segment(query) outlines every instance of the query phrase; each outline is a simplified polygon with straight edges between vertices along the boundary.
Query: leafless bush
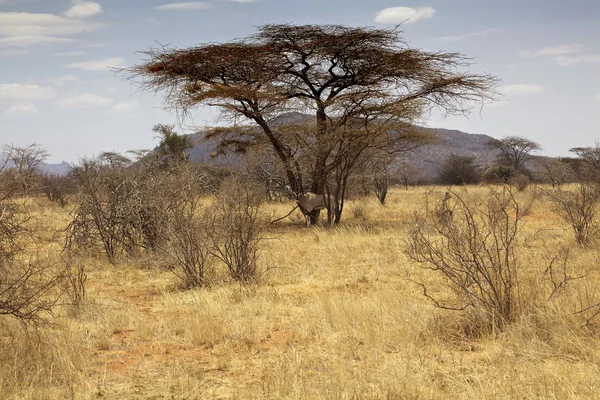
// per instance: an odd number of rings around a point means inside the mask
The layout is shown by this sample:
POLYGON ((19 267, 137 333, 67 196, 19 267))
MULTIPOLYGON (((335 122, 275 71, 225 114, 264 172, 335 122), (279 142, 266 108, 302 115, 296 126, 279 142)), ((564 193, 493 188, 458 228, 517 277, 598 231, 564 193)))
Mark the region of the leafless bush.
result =
POLYGON ((172 250, 172 245, 166 243, 175 234, 181 233, 172 223, 183 224, 187 202, 210 190, 211 182, 207 175, 187 161, 164 163, 158 158, 148 157, 139 159, 134 163, 128 159, 114 154, 105 154, 96 160, 82 160, 81 165, 73 169, 73 175, 78 184, 78 194, 74 197, 76 208, 73 214, 73 219, 67 230, 67 240, 66 247, 71 251, 77 249, 101 249, 107 256, 109 262, 114 264, 123 256, 137 256, 143 251, 172 250))
POLYGON ((0 315, 10 315, 25 323, 32 323, 37 324, 45 322, 45 316, 51 315, 54 308, 68 291, 65 283, 69 278, 67 271, 59 265, 40 258, 35 258, 29 261, 13 259, 4 260, 0 266, 0 315))
POLYGON ((389 186, 389 176, 386 170, 384 173, 376 174, 373 179, 373 185, 375 194, 381 205, 385 205, 385 201, 387 197, 389 186))
POLYGON ((3 155, 0 155, 0 160, 4 160, 0 169, 9 173, 11 182, 19 195, 24 196, 38 192, 41 186, 40 164, 48 157, 49 153, 44 150, 37 144, 33 144, 25 147, 9 146, 5 146, 3 155))
POLYGON ((267 201, 281 201, 292 198, 294 195, 289 185, 286 177, 276 157, 267 149, 261 147, 257 147, 246 152, 243 159, 244 165, 244 170, 252 179, 258 183, 262 183, 265 197, 267 201))
POLYGON ((247 282, 255 278, 257 270, 258 252, 259 244, 264 237, 264 222, 259 214, 260 201, 263 196, 261 187, 238 176, 230 178, 222 183, 214 205, 210 211, 211 217, 209 232, 213 247, 213 255, 220 260, 228 267, 231 277, 236 281, 247 282))
POLYGON ((204 215, 201 205, 202 199, 196 191, 188 187, 188 190, 181 191, 177 202, 166 210, 165 224, 161 230, 161 239, 158 248, 162 254, 167 256, 175 265, 170 268, 181 282, 184 288, 191 288, 205 285, 205 272, 212 262, 211 245, 207 231, 208 216, 204 215))
POLYGON ((85 285, 87 280, 87 275, 85 267, 85 263, 81 262, 76 252, 66 251, 62 251, 61 260, 67 273, 65 283, 66 287, 65 288, 67 294, 70 298, 70 304, 76 308, 80 307, 84 302, 86 291, 85 285))
POLYGON ((543 158, 535 162, 537 172, 535 177, 536 181, 543 183, 549 183, 554 188, 568 182, 574 181, 576 177, 575 173, 569 164, 561 159, 543 158))
POLYGON ((472 200, 467 195, 450 191, 454 203, 452 220, 439 221, 434 208, 427 206, 425 212, 417 214, 407 240, 409 257, 424 267, 440 274, 453 295, 443 299, 441 294, 432 294, 433 287, 419 283, 425 296, 432 300, 436 306, 446 309, 477 313, 484 318, 486 326, 501 329, 507 324, 513 322, 522 313, 541 299, 553 299, 573 278, 567 271, 567 254, 555 256, 539 271, 528 271, 517 256, 520 227, 532 204, 531 200, 519 201, 513 188, 506 186, 498 190, 491 188, 488 197, 472 200), (531 281, 531 286, 523 287, 527 275, 532 273, 537 277, 531 281))
POLYGON ((41 176, 41 186, 43 192, 50 201, 58 203, 61 207, 65 207, 67 203, 67 197, 75 193, 75 188, 72 178, 66 175, 45 174, 41 176))
MULTIPOLYGON (((14 212, 8 213, 4 211, 0 217, 0 315, 11 316, 23 323, 30 323, 37 324, 45 322, 46 318, 59 303, 67 291, 66 282, 70 277, 69 272, 60 262, 56 262, 46 257, 38 257, 31 253, 36 249, 31 232, 25 227, 29 217, 18 208, 14 212)), ((0 209, 6 210, 6 206, 0 205, 0 209)))
POLYGON ((596 187, 587 183, 581 183, 576 185, 574 189, 562 188, 557 187, 551 190, 544 191, 554 204, 555 212, 572 227, 576 241, 580 244, 584 245, 588 244, 597 236, 600 231, 600 227, 596 219, 600 210, 600 193, 596 187))
POLYGON ((126 179, 125 168, 129 165, 128 161, 111 159, 100 159, 96 160, 82 160, 81 165, 73 169, 72 174, 78 185, 79 191, 75 199, 76 207, 73 213, 73 219, 67 229, 67 237, 66 248, 73 250, 77 248, 94 249, 100 244, 106 254, 110 263, 115 264, 119 253, 123 248, 132 252, 135 236, 128 218, 127 208, 131 205, 131 201, 133 197, 132 186, 136 182, 126 179))

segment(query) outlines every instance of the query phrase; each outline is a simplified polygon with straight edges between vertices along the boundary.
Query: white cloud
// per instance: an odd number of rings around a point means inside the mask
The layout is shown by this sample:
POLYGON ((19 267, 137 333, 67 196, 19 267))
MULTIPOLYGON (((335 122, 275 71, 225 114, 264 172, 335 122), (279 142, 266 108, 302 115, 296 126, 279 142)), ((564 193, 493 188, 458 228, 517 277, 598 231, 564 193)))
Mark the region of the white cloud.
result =
POLYGON ((181 2, 179 3, 174 3, 166 4, 154 7, 157 10, 181 10, 202 9, 206 9, 211 7, 210 3, 204 2, 181 2))
POLYGON ((54 53, 54 56, 57 57, 70 57, 75 56, 84 55, 87 53, 84 51, 71 51, 67 52, 60 52, 54 53))
POLYGON ((55 103, 59 108, 64 109, 74 109, 97 108, 103 108, 112 105, 113 99, 92 94, 83 94, 59 100, 55 103))
POLYGON ((16 104, 6 110, 5 115, 14 116, 23 116, 36 114, 39 112, 37 108, 34 104, 16 104))
POLYGON ((73 42, 74 39, 65 38, 48 36, 35 35, 20 35, 18 36, 14 36, 4 37, 0 38, 0 47, 26 47, 34 45, 43 44, 49 44, 66 43, 73 42))
POLYGON ((584 63, 600 64, 600 54, 590 54, 592 55, 569 56, 561 56, 554 59, 558 65, 564 67, 576 65, 584 63))
POLYGON ((600 93, 599 93, 593 98, 596 100, 600 101, 600 93))
POLYGON ((488 29, 461 35, 451 36, 446 36, 438 38, 435 40, 444 41, 458 41, 471 38, 476 38, 487 37, 489 34, 501 32, 501 29, 491 28, 493 29, 488 29))
POLYGON ((250 3, 260 1, 258 0, 224 0, 224 1, 240 3, 250 3))
POLYGON ((119 112, 125 112, 134 110, 139 108, 139 103, 135 101, 129 101, 127 102, 119 103, 112 106, 112 110, 119 112))
POLYGON ((99 71, 108 70, 113 67, 119 67, 125 65, 125 59, 121 57, 113 57, 105 59, 89 61, 72 63, 67 66, 70 68, 78 69, 88 71, 99 71))
POLYGON ((542 48, 536 51, 521 51, 519 54, 522 56, 536 57, 543 56, 559 56, 581 52, 585 46, 580 44, 570 44, 566 45, 561 45, 549 47, 542 48))
POLYGON ((506 95, 511 95, 515 96, 520 95, 525 95, 538 94, 544 91, 544 87, 540 85, 534 84, 515 84, 513 85, 508 85, 500 86, 498 89, 500 92, 506 95))
POLYGON ((105 25, 87 20, 69 18, 52 14, 44 13, 10 12, 0 12, 0 47, 5 47, 14 46, 21 47, 42 44, 49 44, 69 42, 75 40, 63 36, 75 35, 99 29, 105 25))
POLYGON ((78 1, 63 14, 67 17, 72 18, 85 18, 102 13, 102 8, 100 4, 94 2, 78 1))
POLYGON ((27 101, 49 99, 56 96, 54 89, 33 84, 28 84, 24 85, 18 84, 0 84, 0 100, 29 100, 27 101))
POLYGON ((569 44, 567 45, 561 45, 543 48, 536 51, 522 51, 518 54, 522 56, 531 57, 542 57, 540 56, 551 57, 555 61, 557 65, 564 67, 572 66, 585 63, 600 64, 600 54, 581 54, 575 55, 575 53, 581 53, 585 48, 585 46, 581 44, 569 44))
POLYGON ((9 47, 3 48, 0 45, 0 57, 16 57, 23 56, 27 54, 29 54, 29 50, 22 48, 9 47))
POLYGON ((67 74, 51 80, 51 84, 56 87, 60 87, 64 86, 68 84, 78 84, 82 83, 82 80, 76 76, 71 74, 67 74))
POLYGON ((435 10, 431 7, 412 8, 408 7, 392 7, 390 8, 386 8, 377 13, 374 21, 378 23, 389 24, 398 24, 404 22, 408 24, 414 23, 421 19, 427 19, 433 17, 435 10))

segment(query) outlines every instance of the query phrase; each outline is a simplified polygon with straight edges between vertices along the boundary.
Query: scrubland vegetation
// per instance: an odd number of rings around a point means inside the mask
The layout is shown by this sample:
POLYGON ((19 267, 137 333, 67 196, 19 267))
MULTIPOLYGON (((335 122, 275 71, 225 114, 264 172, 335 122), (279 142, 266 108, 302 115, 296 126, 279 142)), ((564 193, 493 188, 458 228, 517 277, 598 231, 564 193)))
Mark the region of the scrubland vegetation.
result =
MULTIPOLYGON (((513 252, 519 287, 514 316, 502 324, 493 324, 477 301, 463 311, 442 310, 423 295, 423 284, 440 300, 460 307, 465 297, 446 277, 410 259, 410 234, 428 202, 433 210, 447 188, 439 187, 392 189, 384 206, 373 196, 349 201, 346 222, 335 227, 303 228, 303 217, 298 213, 276 224, 267 224, 258 249, 257 278, 245 283, 235 280, 221 261, 207 265, 203 287, 183 291, 181 282, 169 269, 172 263, 161 254, 125 255, 112 265, 102 250, 79 253, 74 262, 85 266, 85 298, 80 304, 55 306, 51 325, 24 326, 14 318, 2 316, 2 342, 0 362, 0 397, 5 398, 498 398, 594 398, 598 390, 600 354, 599 321, 592 317, 598 308, 584 309, 600 302, 597 245, 579 246, 570 226, 559 217, 536 186, 514 194, 514 202, 532 206, 524 211, 513 252)), ((73 209, 37 196, 27 201, 23 208, 31 217, 26 223, 35 234, 37 252, 49 258, 59 257, 73 209)), ((472 202, 478 220, 478 199, 489 199, 489 186, 458 188, 450 202, 453 212, 451 224, 461 223, 457 197, 472 202)), ((269 220, 288 213, 292 202, 274 202, 261 205, 260 214, 269 220)), ((434 221, 423 233, 441 237, 433 228, 446 229, 434 221)))
POLYGON ((594 398, 600 389, 600 318, 598 220, 600 197, 600 147, 573 149, 578 159, 547 160, 535 175, 528 165, 539 145, 524 138, 509 136, 491 143, 498 153, 493 165, 477 165, 471 156, 452 156, 441 163, 440 186, 409 187, 410 166, 401 160, 403 154, 436 141, 416 125, 434 106, 449 114, 467 114, 473 105, 495 99, 496 76, 468 73, 469 58, 457 53, 429 53, 407 48, 398 30, 321 25, 265 25, 252 36, 229 43, 207 44, 189 49, 149 49, 142 64, 123 70, 144 89, 165 92, 165 103, 184 114, 202 105, 217 105, 233 125, 208 130, 204 138, 216 140, 215 154, 234 152, 240 157, 236 165, 198 164, 189 159, 190 137, 178 136, 170 125, 155 126, 161 144, 152 152, 106 153, 72 166, 67 177, 41 176, 38 167, 47 154, 37 146, 5 148, 0 174, 0 399, 116 398, 222 399, 594 398), (325 204, 302 204, 300 195, 310 193, 325 204), (327 219, 320 218, 322 208, 328 208, 327 219))

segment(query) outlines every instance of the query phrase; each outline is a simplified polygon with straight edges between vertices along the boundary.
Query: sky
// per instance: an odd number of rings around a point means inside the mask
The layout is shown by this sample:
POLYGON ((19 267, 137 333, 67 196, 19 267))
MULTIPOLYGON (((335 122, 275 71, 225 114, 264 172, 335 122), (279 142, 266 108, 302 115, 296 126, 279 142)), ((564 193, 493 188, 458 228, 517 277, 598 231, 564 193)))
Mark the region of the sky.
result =
POLYGON ((315 24, 339 24, 353 26, 392 27, 400 23, 404 39, 411 47, 429 51, 456 51, 474 58, 470 71, 491 73, 501 79, 498 89, 503 95, 500 101, 475 108, 469 117, 444 116, 434 111, 426 121, 427 126, 454 129, 496 137, 523 136, 540 143, 544 155, 567 156, 569 148, 594 145, 600 138, 600 1, 596 0, 405 0, 216 0, 181 2, 164 0, 0 0, 0 144, 22 146, 37 143, 50 153, 49 162, 75 162, 81 157, 91 157, 103 151, 123 151, 153 148, 157 142, 151 127, 159 123, 176 124, 179 133, 189 133, 206 126, 215 125, 218 112, 204 108, 181 122, 173 112, 163 110, 161 93, 143 93, 111 68, 139 64, 142 59, 141 51, 160 44, 181 48, 209 42, 223 42, 253 34, 258 26, 269 23, 315 24))

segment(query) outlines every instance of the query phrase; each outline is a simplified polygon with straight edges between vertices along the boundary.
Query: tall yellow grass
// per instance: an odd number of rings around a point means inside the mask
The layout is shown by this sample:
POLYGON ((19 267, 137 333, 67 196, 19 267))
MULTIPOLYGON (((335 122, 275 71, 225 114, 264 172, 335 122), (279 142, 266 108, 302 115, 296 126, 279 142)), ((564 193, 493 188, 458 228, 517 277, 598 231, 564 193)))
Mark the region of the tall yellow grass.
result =
MULTIPOLYGON (((163 398, 174 399, 406 399, 598 398, 600 394, 600 337, 595 329, 583 329, 573 312, 581 304, 594 299, 600 279, 598 248, 578 248, 567 225, 554 216, 548 203, 536 202, 525 224, 520 255, 527 266, 542 262, 541 256, 562 247, 571 249, 571 264, 587 278, 576 281, 572 289, 560 299, 526 315, 502 333, 475 338, 461 334, 458 314, 434 308, 411 279, 443 288, 442 278, 413 264, 404 254, 404 237, 413 212, 421 207, 425 192, 430 199, 441 198, 445 190, 442 186, 392 190, 384 208, 373 197, 348 202, 342 226, 331 229, 321 227, 305 228, 300 214, 271 226, 261 253, 263 274, 258 282, 243 286, 226 280, 222 270, 209 271, 210 286, 192 291, 179 291, 174 276, 149 259, 135 260, 112 267, 100 257, 83 260, 88 269, 87 300, 80 312, 61 311, 55 326, 27 335, 9 320, 0 336, 0 398, 5 399, 130 399, 163 398)), ((36 228, 49 252, 59 252, 61 237, 52 233, 68 224, 67 212, 39 199, 29 205, 37 221, 36 228)), ((265 213, 274 218, 288 213, 292 203, 266 204, 265 213)), ((469 193, 485 193, 486 187, 471 187, 469 193)), ((521 196, 530 196, 529 188, 521 196)))

